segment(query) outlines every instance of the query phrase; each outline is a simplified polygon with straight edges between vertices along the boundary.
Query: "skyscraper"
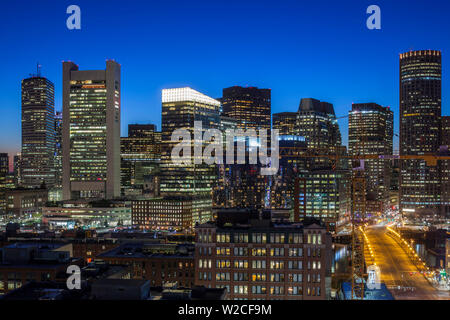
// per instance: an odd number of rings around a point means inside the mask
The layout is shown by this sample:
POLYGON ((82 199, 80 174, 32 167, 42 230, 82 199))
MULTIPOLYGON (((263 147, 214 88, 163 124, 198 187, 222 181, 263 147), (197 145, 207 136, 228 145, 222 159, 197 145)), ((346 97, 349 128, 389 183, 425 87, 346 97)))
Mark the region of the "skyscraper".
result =
POLYGON ((56 112, 55 117, 54 123, 55 133, 55 146, 54 155, 55 175, 55 185, 59 188, 63 187, 62 186, 62 112, 56 112))
POLYGON ((24 187, 40 187, 44 182, 47 187, 53 186, 55 182, 54 161, 54 148, 55 142, 54 119, 54 84, 47 79, 38 74, 29 78, 22 80, 22 135, 21 182, 24 187))
MULTIPOLYGON (((387 106, 386 108, 374 103, 360 103, 358 104, 352 104, 352 109, 349 113, 349 130, 348 134, 349 146, 349 153, 351 156, 364 155, 373 155, 377 156, 384 155, 392 155, 393 149, 393 113, 387 106)), ((388 205, 391 171, 391 160, 386 158, 378 159, 366 159, 364 165, 366 179, 367 192, 374 193, 375 199, 388 205)))
POLYGON ((295 129, 297 118, 297 113, 295 112, 283 112, 279 113, 274 113, 272 122, 273 120, 272 128, 274 129, 278 129, 279 131, 279 135, 295 135, 295 129))
POLYGON ((221 100, 223 111, 223 115, 238 120, 238 127, 244 129, 252 128, 255 129, 270 129, 271 125, 271 89, 261 89, 254 87, 246 87, 235 86, 223 89, 223 96, 221 100))
POLYGON ((450 147, 450 116, 442 116, 442 133, 441 137, 442 137, 441 145, 450 147))
POLYGON ((161 162, 161 191, 162 195, 179 196, 203 196, 212 197, 212 188, 216 178, 216 170, 214 165, 209 165, 203 162, 200 164, 194 164, 194 152, 191 152, 192 162, 190 165, 185 165, 181 166, 173 162, 171 158, 172 149, 179 142, 172 142, 171 137, 174 130, 179 129, 185 129, 189 131, 192 138, 194 134, 194 122, 198 121, 202 123, 202 130, 204 131, 211 128, 220 129, 220 116, 219 111, 220 103, 216 100, 190 88, 175 88, 162 90, 162 147, 161 154, 162 158, 161 162))
POLYGON ((329 103, 310 98, 305 98, 300 101, 295 129, 297 135, 305 138, 308 153, 317 156, 309 158, 307 162, 307 171, 299 173, 298 178, 295 182, 294 197, 294 219, 299 219, 310 217, 322 219, 326 223, 328 230, 334 230, 340 214, 348 213, 348 168, 345 161, 340 160, 335 162, 330 156, 341 155, 345 153, 345 148, 341 144, 341 135, 333 105, 329 103))
POLYGON ((130 124, 128 127, 128 137, 121 137, 121 186, 124 192, 130 189, 143 189, 145 181, 153 182, 157 179, 156 175, 159 171, 161 137, 160 132, 156 132, 156 126, 152 124, 130 124))
POLYGON ((114 61, 107 60, 105 70, 95 70, 79 71, 78 66, 71 62, 63 62, 63 136, 62 140, 63 150, 63 199, 104 198, 109 199, 120 196, 120 126, 121 96, 120 65, 114 61))
MULTIPOLYGON (((222 104, 223 115, 236 120, 236 129, 249 130, 255 130, 257 135, 259 129, 268 130, 268 135, 271 127, 271 89, 262 89, 255 87, 248 87, 235 86, 223 89, 223 96, 220 100, 222 104)), ((229 177, 230 201, 226 205, 247 208, 263 208, 270 205, 268 201, 270 190, 268 186, 270 177, 260 175, 261 168, 261 164, 247 164, 231 164, 225 166, 229 177)), ((246 155, 250 150, 250 145, 259 142, 255 141, 251 142, 249 138, 246 138, 246 155)))
MULTIPOLYGON (((440 147, 441 116, 441 52, 434 50, 421 50, 400 54, 400 156, 436 154, 440 147)), ((409 159, 401 161, 400 192, 400 213, 405 214, 411 213, 422 214, 438 214, 440 201, 440 181, 437 167, 428 165, 424 160, 409 159)))
POLYGON ((320 155, 328 152, 332 153, 337 152, 341 144, 341 135, 332 103, 325 102, 310 98, 301 99, 298 111, 296 127, 296 134, 305 137, 309 151, 310 150, 318 151, 320 155))
MULTIPOLYGON (((217 169, 215 164, 210 165, 203 162, 199 164, 194 163, 194 143, 190 143, 191 153, 187 163, 180 164, 173 161, 171 156, 173 148, 180 142, 172 142, 172 133, 178 129, 186 129, 190 134, 190 138, 194 137, 195 122, 202 122, 202 133, 208 129, 220 129, 220 102, 193 89, 187 87, 183 88, 164 89, 162 93, 162 141, 161 145, 160 186, 161 198, 148 200, 143 198, 132 202, 132 217, 133 223, 145 228, 184 229, 192 229, 196 223, 206 222, 212 218, 212 208, 213 188, 217 178, 217 169)), ((202 142, 202 151, 206 143, 202 142)))

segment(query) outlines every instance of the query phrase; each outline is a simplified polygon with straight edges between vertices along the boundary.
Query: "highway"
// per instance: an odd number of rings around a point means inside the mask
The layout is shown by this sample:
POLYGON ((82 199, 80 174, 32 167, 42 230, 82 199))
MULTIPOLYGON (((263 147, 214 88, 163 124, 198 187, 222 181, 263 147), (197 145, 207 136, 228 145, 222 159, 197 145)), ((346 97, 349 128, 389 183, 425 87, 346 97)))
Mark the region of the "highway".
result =
POLYGON ((373 249, 375 263, 380 267, 381 275, 381 280, 389 289, 396 299, 401 300, 450 300, 450 297, 448 293, 436 290, 425 278, 418 270, 407 255, 395 240, 386 234, 386 226, 372 226, 366 229, 366 234, 373 249), (411 275, 412 271, 416 273, 411 275))

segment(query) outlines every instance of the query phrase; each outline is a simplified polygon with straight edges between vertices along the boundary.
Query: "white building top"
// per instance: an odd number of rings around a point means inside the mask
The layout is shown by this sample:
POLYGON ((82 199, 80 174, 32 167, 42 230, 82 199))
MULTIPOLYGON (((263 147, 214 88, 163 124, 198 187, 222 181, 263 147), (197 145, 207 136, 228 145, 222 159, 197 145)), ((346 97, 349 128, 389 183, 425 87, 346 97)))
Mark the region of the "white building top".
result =
POLYGON ((180 88, 162 89, 162 103, 178 102, 189 101, 197 102, 216 106, 220 106, 220 102, 193 89, 188 87, 180 88))

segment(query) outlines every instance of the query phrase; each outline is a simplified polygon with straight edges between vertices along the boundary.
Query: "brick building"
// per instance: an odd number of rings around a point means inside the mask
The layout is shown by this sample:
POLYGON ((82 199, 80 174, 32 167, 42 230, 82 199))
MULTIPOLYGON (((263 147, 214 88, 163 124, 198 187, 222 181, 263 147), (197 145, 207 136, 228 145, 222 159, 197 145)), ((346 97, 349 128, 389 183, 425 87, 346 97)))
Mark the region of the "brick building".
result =
POLYGON ((326 227, 317 221, 311 221, 307 223, 271 222, 270 211, 242 210, 229 209, 218 212, 218 220, 196 226, 195 275, 195 284, 219 288, 224 287, 229 291, 229 299, 239 300, 254 299, 273 300, 277 299, 288 300, 320 300, 327 299, 330 285, 331 245, 331 235, 326 231, 326 227))

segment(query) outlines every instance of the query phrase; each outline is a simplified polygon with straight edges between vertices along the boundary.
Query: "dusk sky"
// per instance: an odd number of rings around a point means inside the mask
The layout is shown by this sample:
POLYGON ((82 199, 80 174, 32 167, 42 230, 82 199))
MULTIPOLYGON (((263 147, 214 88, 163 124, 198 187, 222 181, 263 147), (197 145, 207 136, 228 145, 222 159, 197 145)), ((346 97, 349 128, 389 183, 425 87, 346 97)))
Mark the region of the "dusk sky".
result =
MULTIPOLYGON (((443 50, 443 69, 442 106, 444 115, 450 114, 450 88, 448 80, 450 73, 450 0, 339 0, 294 1, 288 0, 269 1, 237 0, 182 1, 106 0, 84 1, 43 0, 39 1, 5 1, 0 11, 1 74, 0 79, 0 152, 17 153, 21 145, 21 111, 20 90, 21 80, 36 72, 36 63, 42 64, 42 74, 55 84, 55 107, 61 111, 62 61, 68 60, 76 62, 83 69, 105 69, 105 59, 114 59, 122 65, 122 136, 126 136, 128 123, 155 123, 160 130, 161 114, 161 89, 170 87, 189 86, 212 97, 221 97, 223 88, 235 85, 246 85, 272 89, 272 112, 296 111, 301 98, 310 97, 333 103, 337 116, 347 115, 352 102, 375 102, 394 109, 395 132, 398 133, 399 77, 399 54, 408 50, 430 49, 443 50), (366 8, 373 3, 381 7, 381 30, 367 30, 366 25, 366 8), (66 9, 71 3, 81 7, 81 30, 68 30, 66 26, 66 9)), ((346 144, 347 118, 338 121, 346 144)))

